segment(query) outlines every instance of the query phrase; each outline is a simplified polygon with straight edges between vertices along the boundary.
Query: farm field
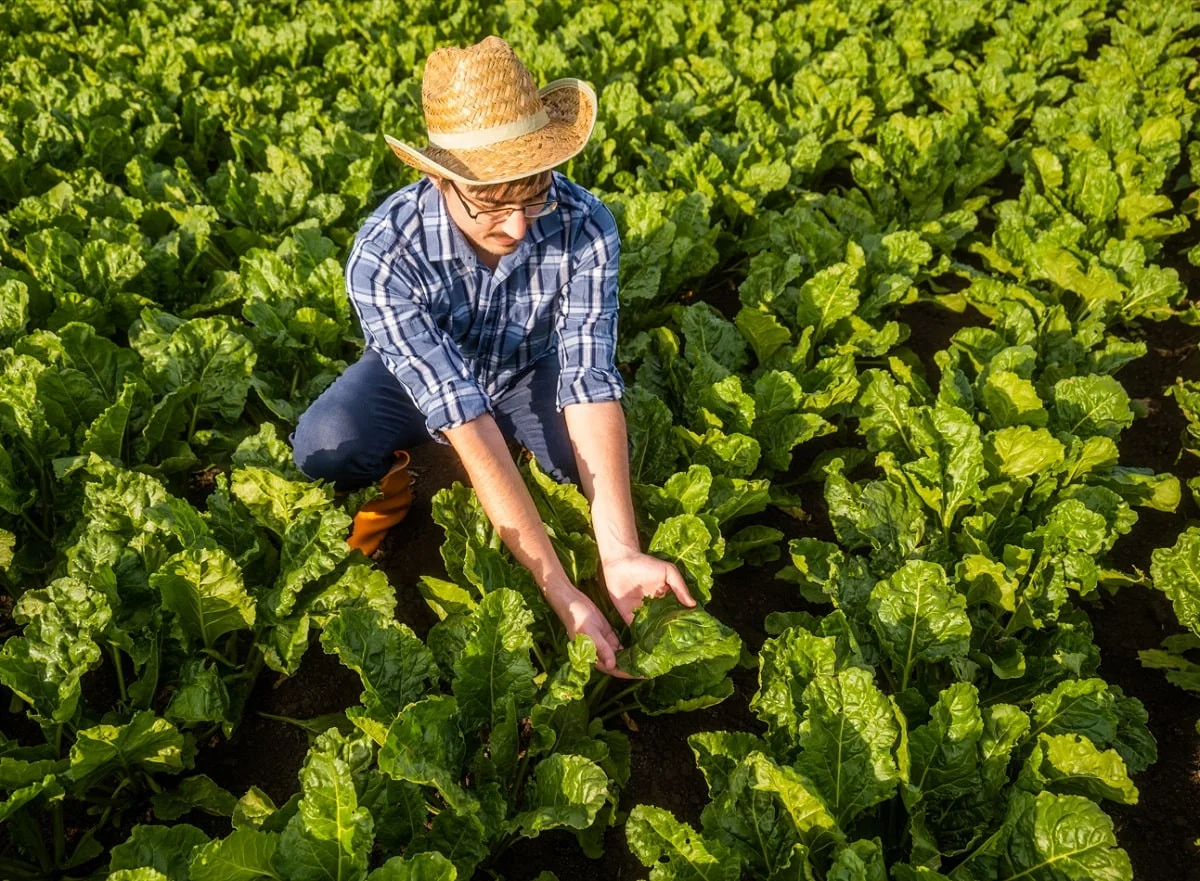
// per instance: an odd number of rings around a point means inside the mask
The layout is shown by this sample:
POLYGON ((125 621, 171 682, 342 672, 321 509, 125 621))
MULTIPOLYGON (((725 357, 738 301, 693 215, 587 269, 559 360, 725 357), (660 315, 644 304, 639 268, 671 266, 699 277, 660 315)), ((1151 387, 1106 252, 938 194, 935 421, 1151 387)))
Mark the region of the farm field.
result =
MULTIPOLYGON (((1200 879, 1200 182, 1200 10, 1185 0, 817 0, 813 2, 481 2, 11 0, 0 8, 0 842, 0 878, 136 881, 630 878, 909 881, 1200 879), (417 504, 371 560, 344 544, 352 514, 374 491, 342 496, 298 473, 286 441, 300 413, 359 355, 363 342, 344 291, 343 266, 359 224, 390 192, 416 179, 390 155, 383 134, 423 144, 420 81, 427 53, 495 33, 509 41, 540 84, 575 75, 596 86, 600 115, 590 145, 562 170, 605 200, 621 228, 621 361, 639 530, 646 548, 680 567, 700 607, 650 600, 623 634, 626 683, 594 672, 595 648, 567 638, 530 577, 499 542, 451 450, 431 444, 412 451, 417 504)), ((586 500, 522 457, 522 471, 562 563, 579 587, 604 600, 586 500)))

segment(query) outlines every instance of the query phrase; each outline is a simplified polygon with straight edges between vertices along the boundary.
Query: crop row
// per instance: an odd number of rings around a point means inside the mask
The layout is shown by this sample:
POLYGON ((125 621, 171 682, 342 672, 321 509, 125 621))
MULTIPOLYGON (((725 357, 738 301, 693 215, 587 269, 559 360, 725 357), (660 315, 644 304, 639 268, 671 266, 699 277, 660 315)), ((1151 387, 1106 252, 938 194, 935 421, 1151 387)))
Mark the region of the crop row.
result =
MULTIPOLYGON (((705 603, 729 570, 778 560, 783 533, 755 521, 769 505, 793 509, 798 479, 822 482, 836 541, 794 540, 784 575, 829 613, 772 615, 753 706, 763 731, 697 734, 692 745, 713 797, 698 831, 653 808, 636 808, 627 826, 631 846, 658 877, 1042 878, 1052 862, 1079 877, 1131 877, 1098 802, 1136 800, 1130 777, 1155 758, 1141 705, 1104 681, 1081 598, 1127 579, 1101 562, 1142 506, 1174 508, 1179 481, 1118 464, 1117 439, 1136 414, 1114 373, 1145 350, 1124 329, 1186 308, 1172 252, 1190 222, 1174 193, 1200 161, 1192 86, 1195 15, 1185 3, 943 1, 926 10, 883 2, 501 7, 319 3, 254 6, 130 4, 118 21, 98 2, 65 10, 19 1, 0 11, 0 314, 0 580, 17 601, 0 658, 0 678, 25 713, 0 739, 0 813, 18 855, 2 864, 14 878, 52 872, 125 879, 469 877, 520 838, 566 828, 595 856, 630 776, 628 739, 608 721, 634 706, 649 714, 697 709, 729 696, 739 637, 705 612, 654 600, 636 616, 621 664, 646 679, 621 690, 593 672, 590 644, 567 643, 529 576, 507 554, 469 490, 457 486, 435 499, 447 579, 424 578, 421 591, 440 620, 424 642, 396 620, 393 588, 343 541, 354 504, 296 473, 282 435, 360 346, 342 289, 341 261, 358 221, 395 183, 380 132, 420 139, 419 61, 437 45, 503 32, 541 81, 577 74, 601 88, 601 122, 570 174, 602 195, 622 225, 623 358, 639 521, 649 551, 674 560, 705 603), (278 807, 255 788, 238 798, 192 770, 198 750, 237 725, 263 668, 292 675, 318 632, 321 646, 362 678, 363 697, 312 744, 295 797, 278 807), (908 348, 899 309, 921 297, 983 318, 928 362, 908 348), (215 837, 178 819, 196 810, 228 818, 233 832, 215 837)), ((601 597, 585 499, 528 466, 528 482, 556 549, 576 583, 601 597)), ((1196 631, 1200 538, 1194 529, 1155 556, 1154 579, 1196 631)), ((1195 682, 1179 641, 1152 657, 1195 682)), ((1179 385, 1175 398, 1194 415, 1195 383, 1179 385)))

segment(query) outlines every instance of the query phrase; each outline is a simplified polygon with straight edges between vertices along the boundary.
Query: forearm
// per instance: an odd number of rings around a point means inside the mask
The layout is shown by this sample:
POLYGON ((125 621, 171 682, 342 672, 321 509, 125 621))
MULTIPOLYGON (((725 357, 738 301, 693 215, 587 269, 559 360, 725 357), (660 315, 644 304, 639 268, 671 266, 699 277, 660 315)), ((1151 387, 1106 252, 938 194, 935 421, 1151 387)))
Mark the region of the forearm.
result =
POLYGON ((520 563, 530 570, 543 592, 548 596, 572 587, 551 543, 534 503, 509 452, 501 432, 490 414, 486 414, 463 425, 444 430, 445 436, 461 458, 480 503, 502 540, 520 563))
POLYGON ((616 559, 641 552, 632 502, 629 470, 627 428, 622 408, 618 401, 606 402, 568 405, 563 411, 579 469, 583 491, 591 503, 593 522, 598 549, 602 560, 616 559))

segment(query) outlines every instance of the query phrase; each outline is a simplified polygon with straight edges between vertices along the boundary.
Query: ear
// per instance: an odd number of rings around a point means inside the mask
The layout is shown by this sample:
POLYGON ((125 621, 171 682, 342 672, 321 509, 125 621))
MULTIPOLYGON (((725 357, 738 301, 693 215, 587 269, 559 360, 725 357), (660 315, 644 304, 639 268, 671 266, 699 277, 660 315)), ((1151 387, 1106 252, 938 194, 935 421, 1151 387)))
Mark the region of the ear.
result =
POLYGON ((426 175, 437 189, 444 194, 448 188, 445 178, 427 172, 426 175))

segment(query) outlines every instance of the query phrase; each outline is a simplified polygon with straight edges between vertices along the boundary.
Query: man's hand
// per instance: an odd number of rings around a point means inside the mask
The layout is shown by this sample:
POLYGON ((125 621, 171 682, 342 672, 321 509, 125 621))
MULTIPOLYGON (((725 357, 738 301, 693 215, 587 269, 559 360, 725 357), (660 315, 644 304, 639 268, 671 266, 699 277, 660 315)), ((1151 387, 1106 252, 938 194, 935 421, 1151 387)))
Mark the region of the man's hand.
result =
POLYGON ((616 654, 621 648, 619 640, 604 616, 590 599, 578 589, 572 587, 548 592, 547 600, 565 627, 570 638, 581 633, 591 638, 597 649, 597 669, 616 678, 636 678, 616 667, 616 654))
POLYGON ((664 596, 668 593, 674 593, 679 602, 689 608, 696 605, 682 576, 674 565, 649 555, 638 552, 604 561, 602 566, 605 585, 617 610, 627 624, 632 622, 635 610, 642 605, 645 598, 664 596))

